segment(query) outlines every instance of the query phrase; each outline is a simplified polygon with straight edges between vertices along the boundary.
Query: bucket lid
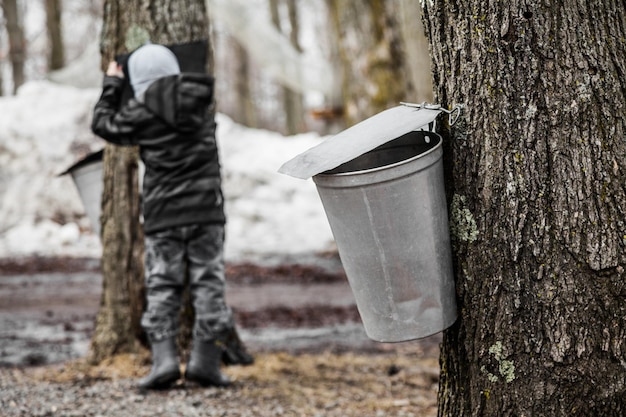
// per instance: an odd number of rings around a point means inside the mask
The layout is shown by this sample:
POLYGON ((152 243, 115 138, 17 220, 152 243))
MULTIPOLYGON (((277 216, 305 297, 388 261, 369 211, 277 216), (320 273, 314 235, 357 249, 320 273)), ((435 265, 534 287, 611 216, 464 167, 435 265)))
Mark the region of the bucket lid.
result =
POLYGON ((298 178, 307 179, 318 174, 335 168, 344 163, 352 160, 398 137, 431 123, 444 110, 440 108, 432 109, 401 105, 381 112, 347 129, 289 160, 280 167, 279 172, 298 178))

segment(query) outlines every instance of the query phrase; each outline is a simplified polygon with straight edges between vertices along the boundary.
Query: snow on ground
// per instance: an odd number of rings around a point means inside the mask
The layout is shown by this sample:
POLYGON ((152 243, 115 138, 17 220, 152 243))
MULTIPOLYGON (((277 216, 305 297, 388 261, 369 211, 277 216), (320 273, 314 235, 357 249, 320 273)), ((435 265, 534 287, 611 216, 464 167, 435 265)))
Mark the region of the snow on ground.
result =
MULTIPOLYGON (((99 89, 80 89, 58 85, 44 81, 33 81, 24 85, 16 96, 0 98, 0 257, 40 255, 45 256, 62 255, 99 257, 101 250, 99 238, 93 233, 74 183, 68 175, 58 176, 75 162, 90 153, 104 147, 104 141, 92 134, 89 128, 92 109, 99 95, 99 89)), ((323 140, 315 133, 286 137, 273 132, 251 129, 236 124, 226 116, 218 115, 218 135, 226 201, 227 226, 226 257, 230 260, 253 259, 274 256, 294 256, 332 250, 334 246, 331 232, 313 182, 288 177, 277 172, 281 164, 323 140)))

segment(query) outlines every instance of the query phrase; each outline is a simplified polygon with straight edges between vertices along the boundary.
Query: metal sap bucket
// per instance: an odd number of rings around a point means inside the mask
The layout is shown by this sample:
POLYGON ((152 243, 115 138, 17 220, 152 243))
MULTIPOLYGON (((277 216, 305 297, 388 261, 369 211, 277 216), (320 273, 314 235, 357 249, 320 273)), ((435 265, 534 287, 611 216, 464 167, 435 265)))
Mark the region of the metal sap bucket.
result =
MULTIPOLYGON (((60 175, 70 174, 78 192, 93 230, 96 235, 100 238, 100 229, 101 205, 103 189, 103 163, 104 151, 100 150, 89 155, 77 162, 60 175)), ((143 186, 143 177, 145 170, 145 166, 140 159, 138 162, 138 181, 140 194, 142 192, 143 186)), ((144 221, 141 216, 140 221, 144 221)))
POLYGON ((411 131, 329 171, 313 176, 321 199, 367 334, 371 339, 383 342, 397 342, 421 338, 440 332, 453 324, 456 318, 455 294, 442 163, 442 139, 438 134, 428 131, 411 131))
POLYGON ((100 236, 101 197, 103 188, 103 150, 92 153, 73 165, 60 175, 70 174, 76 187, 93 230, 96 236, 100 236))

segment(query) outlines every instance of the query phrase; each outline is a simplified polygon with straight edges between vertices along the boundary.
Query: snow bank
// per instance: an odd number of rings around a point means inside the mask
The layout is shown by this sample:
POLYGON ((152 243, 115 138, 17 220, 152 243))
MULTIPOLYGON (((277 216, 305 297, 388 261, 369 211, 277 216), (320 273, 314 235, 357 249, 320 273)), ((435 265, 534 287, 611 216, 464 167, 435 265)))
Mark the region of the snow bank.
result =
MULTIPOLYGON (((93 234, 76 189, 70 177, 58 175, 80 158, 104 146, 104 141, 94 136, 89 129, 92 108, 99 95, 99 89, 79 89, 38 81, 25 84, 16 96, 0 98, 0 257, 38 255, 100 256, 101 249, 98 237, 93 234)), ((303 254, 332 250, 334 246, 331 232, 313 182, 299 180, 277 173, 277 169, 287 160, 320 142, 321 138, 314 133, 288 137, 272 132, 251 129, 238 125, 224 115, 218 115, 218 135, 226 201, 227 226, 226 257, 231 260, 303 254)))
POLYGON ((62 87, 43 81, 32 81, 21 87, 17 96, 0 98, 0 256, 40 254, 79 254, 93 255, 94 242, 84 243, 81 234, 70 237, 63 231, 66 224, 72 223, 79 229, 89 228, 78 194, 70 178, 57 176, 77 159, 102 145, 89 131, 89 113, 99 93, 95 90, 84 90, 68 87, 62 87))

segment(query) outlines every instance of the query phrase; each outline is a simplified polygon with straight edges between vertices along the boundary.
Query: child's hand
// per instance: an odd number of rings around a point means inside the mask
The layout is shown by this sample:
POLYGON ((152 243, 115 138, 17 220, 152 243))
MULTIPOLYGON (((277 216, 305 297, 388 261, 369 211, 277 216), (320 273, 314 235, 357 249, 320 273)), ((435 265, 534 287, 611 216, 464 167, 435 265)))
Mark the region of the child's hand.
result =
POLYGON ((108 66, 106 73, 107 76, 112 76, 122 78, 124 78, 124 74, 122 70, 122 67, 115 61, 111 61, 108 66))

